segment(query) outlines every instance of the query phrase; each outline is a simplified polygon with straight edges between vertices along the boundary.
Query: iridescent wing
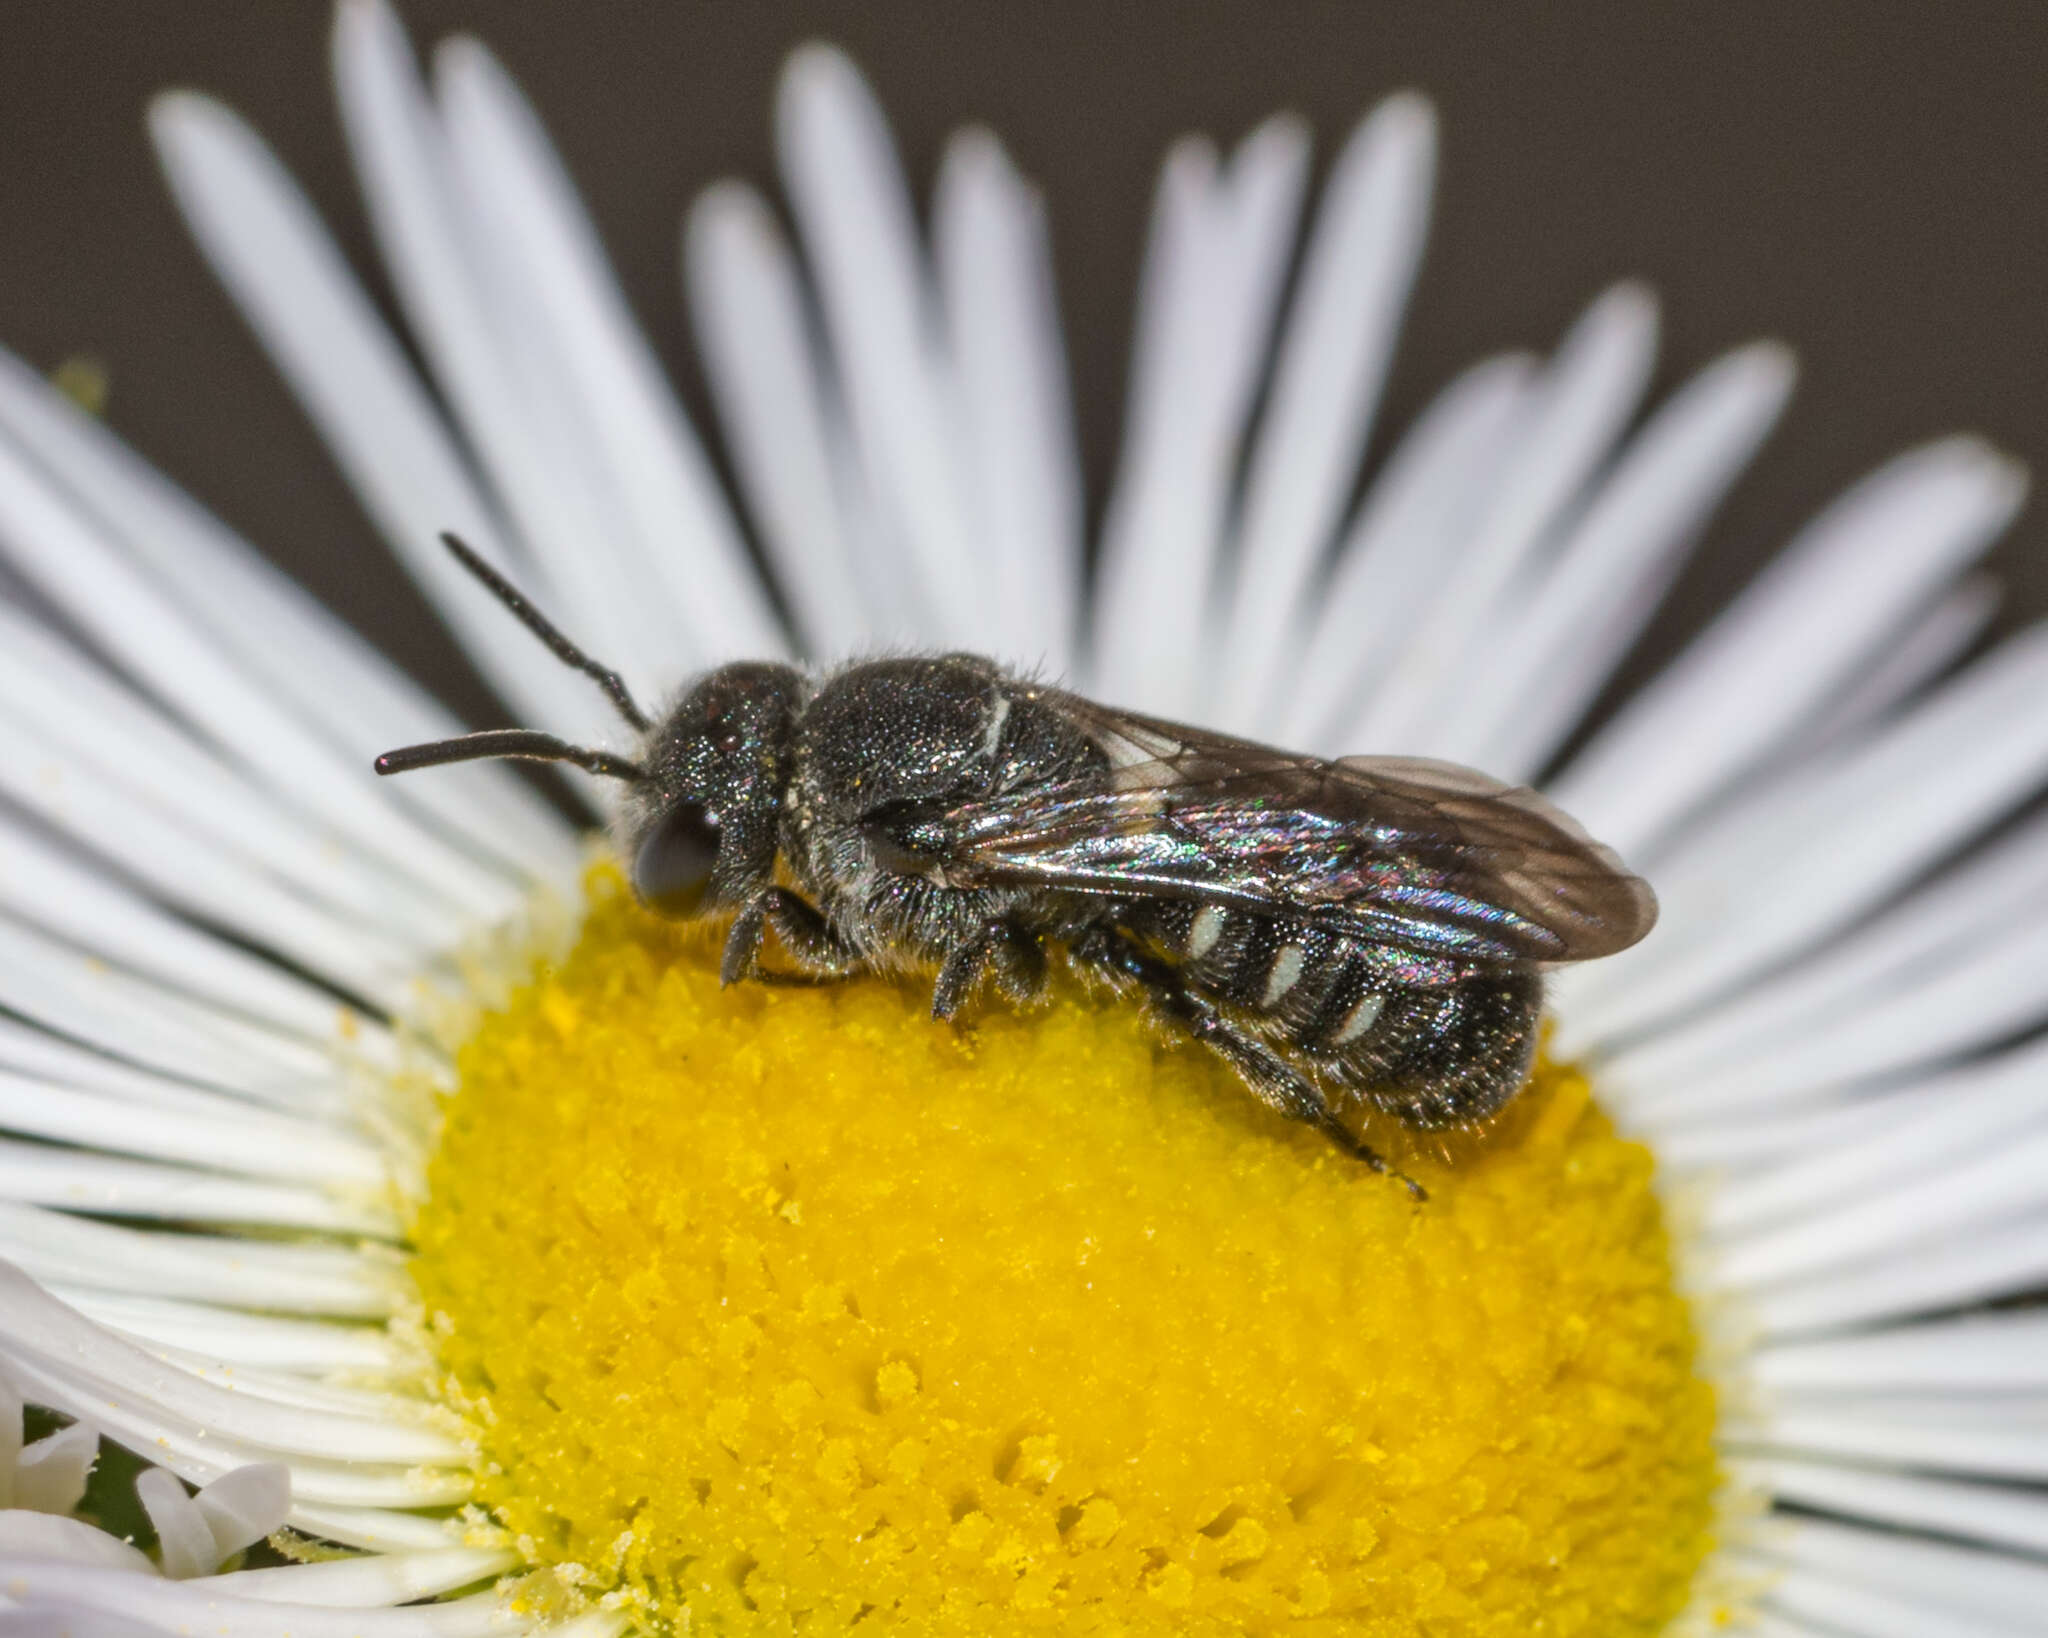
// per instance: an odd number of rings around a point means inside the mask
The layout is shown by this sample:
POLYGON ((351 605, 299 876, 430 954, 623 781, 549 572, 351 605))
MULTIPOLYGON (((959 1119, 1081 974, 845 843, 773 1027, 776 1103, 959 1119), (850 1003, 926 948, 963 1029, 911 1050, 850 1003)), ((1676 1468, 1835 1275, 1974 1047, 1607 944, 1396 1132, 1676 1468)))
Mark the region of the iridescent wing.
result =
POLYGON ((1337 934, 1455 959, 1486 962, 1577 961, 1608 955, 1638 942, 1655 922, 1656 904, 1648 885, 1544 798, 1453 764, 1417 759, 1359 757, 1328 761, 1115 710, 1061 691, 1041 690, 1039 701, 1069 716, 1110 759, 1109 776, 1052 786, 1032 785, 952 807, 925 831, 948 882, 958 886, 1025 885, 1115 897, 1158 897, 1227 904, 1294 915, 1337 934))

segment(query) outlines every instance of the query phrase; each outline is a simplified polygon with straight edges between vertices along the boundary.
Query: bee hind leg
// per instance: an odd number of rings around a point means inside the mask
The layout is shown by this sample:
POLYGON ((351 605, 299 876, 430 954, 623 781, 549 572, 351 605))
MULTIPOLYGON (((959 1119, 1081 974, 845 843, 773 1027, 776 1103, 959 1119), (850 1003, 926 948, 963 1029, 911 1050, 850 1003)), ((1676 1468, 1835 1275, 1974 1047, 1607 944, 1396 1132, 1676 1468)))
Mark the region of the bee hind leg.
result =
POLYGON ((991 919, 976 938, 960 946, 945 958, 935 979, 931 1016, 942 1021, 953 1017, 972 992, 984 972, 991 972, 1002 991, 1014 1001, 1032 1000, 1043 987, 1046 964, 1042 945, 1036 935, 1010 921, 991 919))
MULTIPOLYGON (((1402 1184, 1417 1202, 1428 1199, 1423 1186, 1393 1167, 1369 1145, 1342 1123, 1312 1082, 1284 1062, 1265 1045, 1241 1031, 1207 1001, 1184 991, 1192 1005, 1184 1011, 1168 1010, 1198 1040, 1228 1061, 1261 1100, 1287 1117, 1315 1127, 1338 1148, 1371 1169, 1402 1184)), ((1155 1004, 1166 1005, 1155 993, 1155 1004)))
POLYGON ((850 976, 861 969, 862 960, 815 907, 793 891, 779 886, 766 887, 742 908, 727 936, 721 959, 720 983, 728 985, 747 980, 775 983, 823 982, 850 976), (793 973, 765 970, 759 963, 760 946, 770 926, 799 970, 793 973))
POLYGON ((1074 960, 1141 986, 1155 1007, 1168 1019, 1227 1061, 1262 1102, 1284 1115, 1319 1129, 1334 1145, 1374 1171, 1401 1183, 1416 1201, 1428 1199, 1423 1186, 1397 1170, 1340 1122, 1315 1085, 1266 1046, 1233 1023, 1214 1003, 1190 988, 1174 968, 1129 940, 1107 929, 1091 928, 1070 944, 1074 960))

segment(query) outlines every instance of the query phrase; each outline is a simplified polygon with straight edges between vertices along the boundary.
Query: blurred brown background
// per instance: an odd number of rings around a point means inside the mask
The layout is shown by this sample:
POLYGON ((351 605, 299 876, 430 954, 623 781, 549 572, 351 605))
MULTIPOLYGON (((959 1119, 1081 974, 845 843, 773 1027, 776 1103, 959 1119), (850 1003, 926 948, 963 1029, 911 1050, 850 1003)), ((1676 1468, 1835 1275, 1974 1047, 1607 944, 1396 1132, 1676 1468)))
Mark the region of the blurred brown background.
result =
MULTIPOLYGON (((675 230, 693 191, 729 171, 772 183, 769 99, 787 47, 820 32, 849 46, 876 82, 921 193, 948 128, 985 118, 1048 195, 1093 505, 1098 511, 1116 450, 1131 304, 1155 162, 1173 134, 1199 126, 1226 140, 1281 105, 1312 118, 1324 162, 1351 122, 1386 90, 1419 85, 1438 101, 1444 137, 1436 227, 1381 428, 1397 424, 1458 366, 1501 345, 1549 345, 1584 301, 1616 275, 1646 275, 1665 296, 1665 385, 1737 340, 1774 333, 1796 344, 1805 368, 1794 406, 1631 667, 1638 672, 1721 602, 1831 492, 1904 443, 1974 427, 2048 472, 2048 213, 2037 203, 2048 155, 2048 5, 1815 3, 1669 6, 1602 0, 1544 7, 1247 0, 1241 3, 611 5, 584 0, 407 0, 403 13, 422 47, 453 29, 480 32, 527 87, 581 183, 642 320, 707 426, 678 296, 675 230)), ((325 0, 142 6, 131 0, 0 3, 0 338, 43 368, 88 353, 112 372, 111 419, 127 436, 469 712, 492 710, 370 536, 324 456, 181 232, 142 134, 145 98, 168 83, 210 89, 254 120, 307 186, 361 268, 373 265, 327 86, 325 0)), ((2048 536, 2038 504, 1994 559, 2010 585, 2004 625, 2048 611, 2048 536)))

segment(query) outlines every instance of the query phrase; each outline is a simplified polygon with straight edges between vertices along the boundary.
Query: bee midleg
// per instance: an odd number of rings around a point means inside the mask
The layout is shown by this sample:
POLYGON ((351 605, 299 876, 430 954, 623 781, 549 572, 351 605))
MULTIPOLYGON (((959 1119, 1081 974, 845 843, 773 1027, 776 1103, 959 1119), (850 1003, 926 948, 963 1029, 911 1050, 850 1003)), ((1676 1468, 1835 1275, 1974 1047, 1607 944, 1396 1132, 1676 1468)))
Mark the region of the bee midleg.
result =
POLYGON ((1396 1178, 1418 1201, 1427 1197, 1420 1185, 1396 1170, 1338 1120, 1314 1084, 1262 1043, 1235 1025, 1216 1004, 1190 987, 1173 966, 1146 951, 1126 935, 1109 928, 1093 927, 1077 933, 1068 946, 1073 958, 1111 976, 1137 982, 1160 1012, 1228 1062, 1262 1101, 1285 1116, 1316 1127, 1338 1146, 1376 1172, 1396 1178))
POLYGON ((951 1018, 970 995, 984 971, 991 971, 1006 995, 1020 1001, 1036 997, 1043 985, 1046 964, 1042 945, 1036 934, 1012 921, 994 917, 985 924, 979 936, 951 951, 941 964, 935 982, 932 1001, 932 1017, 943 1020, 951 1018))
POLYGON ((818 980, 850 976, 863 966, 861 955, 843 940, 821 912, 795 892, 776 884, 763 889, 741 909, 730 930, 721 955, 721 983, 727 985, 744 980, 787 982, 794 978, 818 980), (799 974, 775 974, 759 967, 759 953, 765 930, 772 926, 785 950, 800 968, 799 974))

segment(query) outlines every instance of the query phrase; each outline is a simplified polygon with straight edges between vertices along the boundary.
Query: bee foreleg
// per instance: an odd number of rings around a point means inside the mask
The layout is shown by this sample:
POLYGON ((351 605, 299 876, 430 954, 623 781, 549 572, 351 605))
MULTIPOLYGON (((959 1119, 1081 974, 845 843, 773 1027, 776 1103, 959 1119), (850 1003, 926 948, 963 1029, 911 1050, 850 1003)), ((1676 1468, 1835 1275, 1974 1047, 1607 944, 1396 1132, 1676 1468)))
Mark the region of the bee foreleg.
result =
POLYGON ((1213 1002, 1191 989, 1174 967, 1114 932, 1094 927, 1069 945, 1075 959, 1117 977, 1137 982, 1162 1014, 1230 1063, 1260 1100, 1287 1117, 1316 1127, 1337 1146, 1375 1171, 1401 1182, 1418 1202, 1428 1197, 1420 1185, 1395 1169, 1340 1121, 1314 1084, 1262 1043, 1241 1029, 1213 1002))
POLYGON ((931 1015, 939 1020, 951 1019, 969 997, 985 971, 991 971, 1006 995, 1018 1001, 1032 999, 1042 987, 1045 969, 1044 951, 1036 935, 1001 918, 988 921, 977 937, 953 950, 942 962, 935 981, 931 1015))
POLYGON ((786 981, 793 977, 823 979, 849 976, 861 968, 861 959, 817 909, 799 895, 781 886, 767 886, 745 905, 735 919, 724 946, 721 961, 721 982, 727 985, 745 980, 786 981), (799 975, 777 974, 760 967, 759 952, 766 930, 771 927, 800 970, 799 975))

